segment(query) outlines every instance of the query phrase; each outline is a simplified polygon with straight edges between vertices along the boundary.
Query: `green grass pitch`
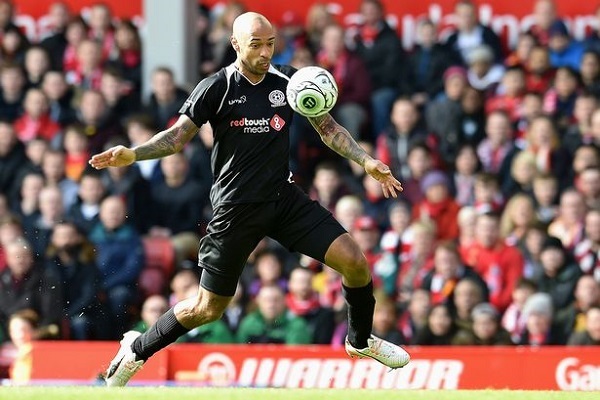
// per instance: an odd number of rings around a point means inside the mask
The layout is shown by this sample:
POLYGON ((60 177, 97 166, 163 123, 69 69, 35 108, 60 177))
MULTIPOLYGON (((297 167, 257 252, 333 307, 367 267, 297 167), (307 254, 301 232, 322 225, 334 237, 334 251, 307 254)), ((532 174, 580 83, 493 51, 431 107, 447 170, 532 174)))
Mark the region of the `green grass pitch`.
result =
POLYGON ((496 390, 470 391, 458 390, 454 391, 366 390, 318 389, 267 389, 229 388, 217 389, 213 388, 135 387, 117 388, 65 386, 63 387, 0 387, 0 400, 160 400, 166 399, 175 400, 198 400, 202 399, 221 400, 374 400, 486 400, 588 400, 599 399, 599 393, 587 392, 531 391, 512 391, 496 390))

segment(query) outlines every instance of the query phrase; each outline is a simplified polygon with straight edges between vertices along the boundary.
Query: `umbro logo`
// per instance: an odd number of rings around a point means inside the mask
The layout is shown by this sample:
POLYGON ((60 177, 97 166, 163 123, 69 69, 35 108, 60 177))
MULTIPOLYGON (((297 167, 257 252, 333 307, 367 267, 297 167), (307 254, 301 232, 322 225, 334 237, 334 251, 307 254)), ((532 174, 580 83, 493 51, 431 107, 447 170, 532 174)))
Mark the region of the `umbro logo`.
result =
POLYGON ((236 99, 232 99, 228 101, 229 106, 230 105, 237 104, 244 104, 246 101, 247 100, 245 95, 243 95, 239 97, 241 98, 236 99))

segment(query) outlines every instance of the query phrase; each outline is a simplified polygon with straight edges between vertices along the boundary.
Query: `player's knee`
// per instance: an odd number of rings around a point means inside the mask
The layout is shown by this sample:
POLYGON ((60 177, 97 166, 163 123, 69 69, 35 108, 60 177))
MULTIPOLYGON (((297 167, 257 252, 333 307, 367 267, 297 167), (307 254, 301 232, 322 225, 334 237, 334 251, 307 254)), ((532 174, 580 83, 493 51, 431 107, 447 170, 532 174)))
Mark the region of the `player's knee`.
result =
POLYGON ((368 268, 368 263, 366 258, 364 254, 358 245, 355 245, 351 247, 350 254, 351 258, 351 262, 355 268, 360 269, 364 269, 368 268))
POLYGON ((352 276, 363 275, 367 275, 369 272, 368 263, 362 251, 356 246, 349 249, 349 256, 345 266, 346 274, 352 276))
POLYGON ((365 257, 361 253, 361 256, 356 259, 355 260, 352 269, 353 274, 358 275, 362 275, 366 276, 369 275, 370 271, 369 270, 368 263, 365 257))

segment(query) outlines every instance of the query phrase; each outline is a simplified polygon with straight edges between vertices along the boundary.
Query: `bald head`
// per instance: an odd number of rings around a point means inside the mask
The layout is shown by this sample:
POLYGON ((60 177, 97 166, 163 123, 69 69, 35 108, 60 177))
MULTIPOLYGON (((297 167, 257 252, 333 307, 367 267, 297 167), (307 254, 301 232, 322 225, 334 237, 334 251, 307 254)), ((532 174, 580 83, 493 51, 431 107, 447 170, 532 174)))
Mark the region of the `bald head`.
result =
POLYGON ((251 36, 255 33, 265 28, 272 30, 272 26, 266 17, 258 13, 252 12, 247 12, 240 15, 234 20, 233 25, 233 37, 238 40, 246 37, 251 36))

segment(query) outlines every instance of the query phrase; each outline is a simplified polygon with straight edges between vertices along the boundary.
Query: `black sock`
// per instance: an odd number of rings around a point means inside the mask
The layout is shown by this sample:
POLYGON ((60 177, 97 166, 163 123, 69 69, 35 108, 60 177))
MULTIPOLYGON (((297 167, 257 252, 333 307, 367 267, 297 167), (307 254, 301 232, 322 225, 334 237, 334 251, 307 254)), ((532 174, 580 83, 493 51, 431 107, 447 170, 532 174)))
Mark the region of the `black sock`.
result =
POLYGON ((132 345, 132 349, 137 356, 137 359, 145 361, 158 351, 174 342, 181 336, 190 331, 178 322, 172 307, 166 313, 159 317, 156 323, 134 341, 132 345))
POLYGON ((372 280, 364 287, 351 288, 344 285, 342 286, 345 299, 348 306, 348 341, 356 348, 361 349, 368 346, 367 340, 370 336, 372 330, 373 316, 375 301, 373 294, 373 285, 372 280))

